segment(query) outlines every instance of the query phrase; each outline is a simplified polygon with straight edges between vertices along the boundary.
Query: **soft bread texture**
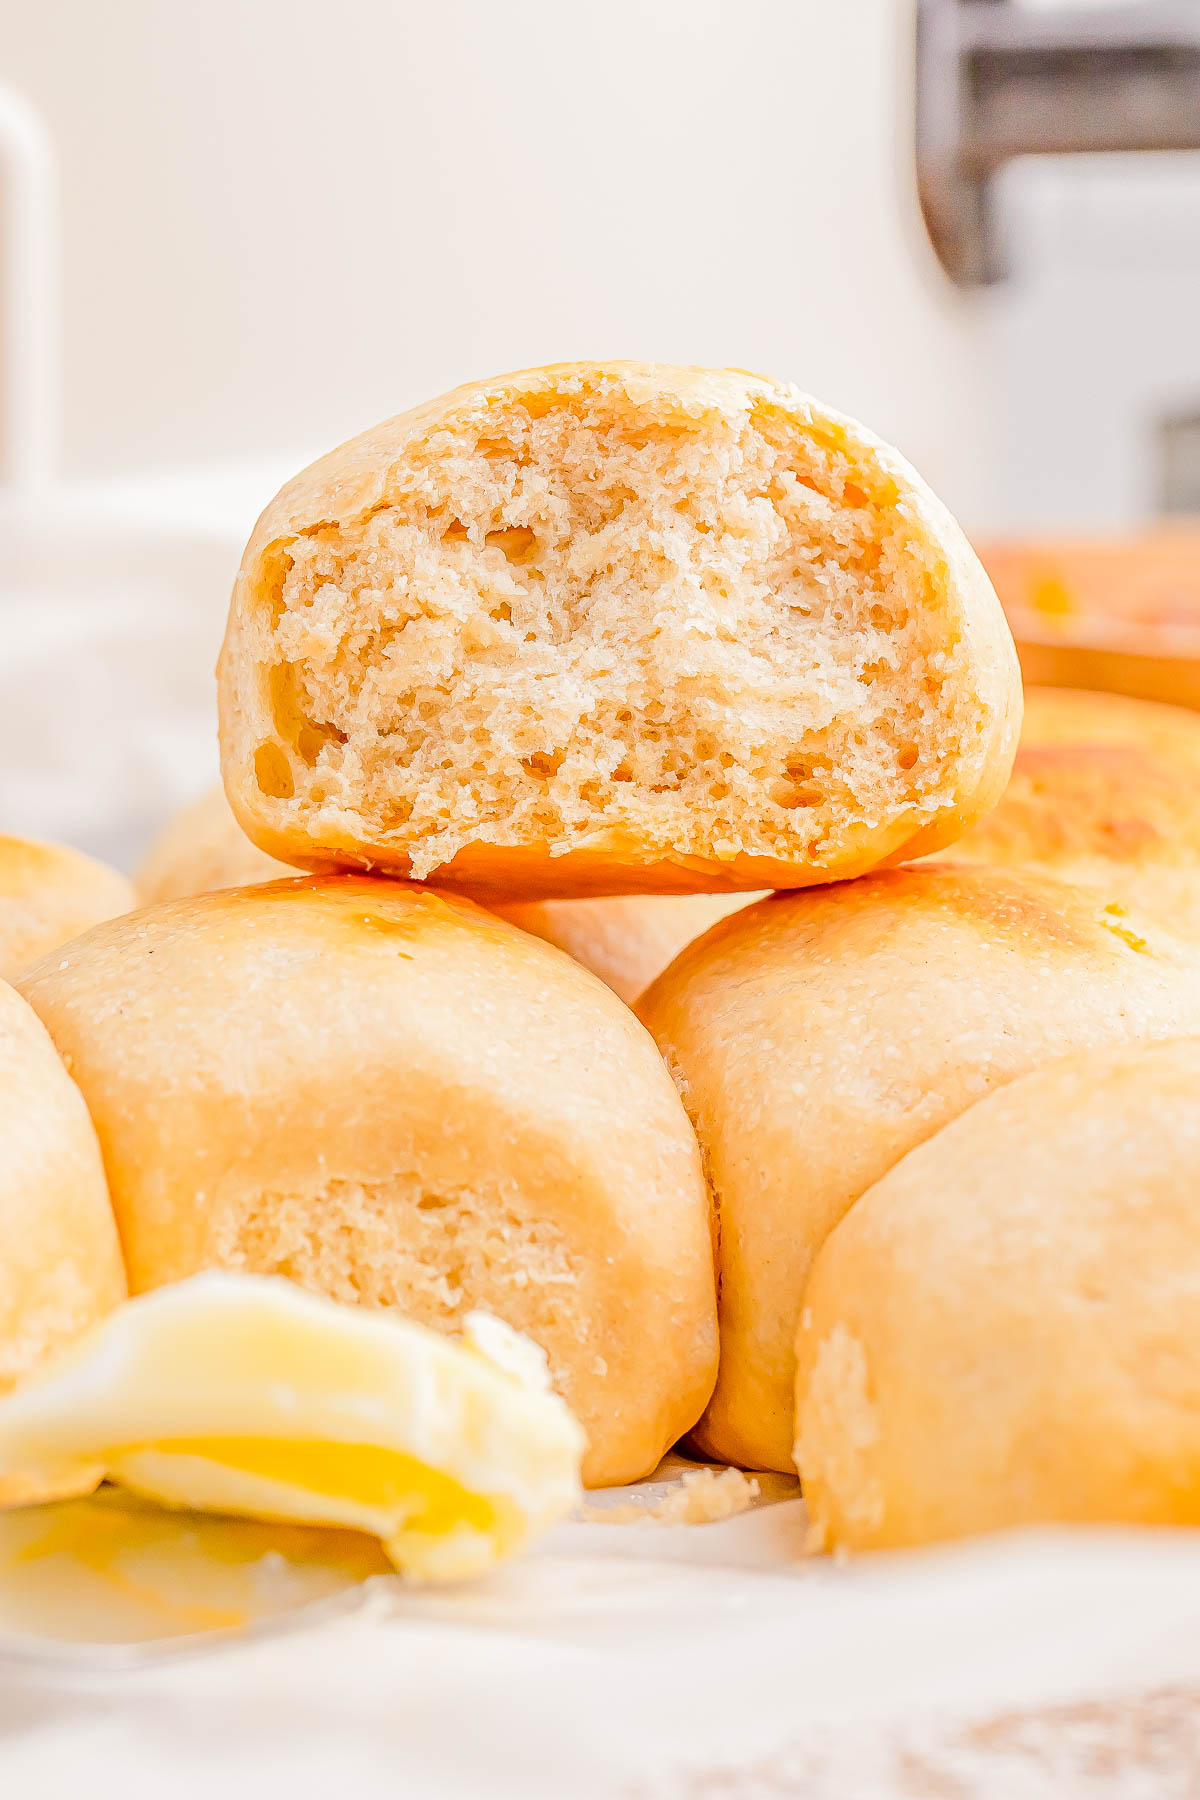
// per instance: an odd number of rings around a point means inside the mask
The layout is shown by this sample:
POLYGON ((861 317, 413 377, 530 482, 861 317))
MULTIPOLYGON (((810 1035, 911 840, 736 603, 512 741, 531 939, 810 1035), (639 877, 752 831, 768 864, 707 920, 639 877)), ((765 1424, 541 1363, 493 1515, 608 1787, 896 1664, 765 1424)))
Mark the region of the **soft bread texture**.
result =
POLYGON ((812 885, 933 850, 951 841, 1000 795, 1012 759, 1021 702, 1015 652, 995 594, 957 526, 907 463, 868 432, 787 386, 737 371, 584 362, 528 371, 462 387, 346 444, 288 484, 257 523, 236 582, 220 669, 222 767, 230 802, 249 835, 269 854, 323 869, 336 862, 427 878, 487 901, 630 892, 701 892, 812 885))
POLYGON ((706 1455, 756 1468, 787 1469, 791 1464, 795 1332, 812 1257, 855 1200, 903 1155, 992 1088, 1073 1050, 1138 1038, 1157 1039, 1200 1030, 1200 958, 1195 949, 1101 896, 1016 871, 925 866, 880 873, 840 887, 762 901, 711 929, 650 987, 638 1007, 674 1072, 699 1137, 716 1211, 721 1359, 717 1389, 695 1437, 706 1455))
POLYGON ((136 902, 131 884, 113 869, 67 846, 0 834, 0 979, 10 980, 28 964, 96 924, 129 910, 136 902))
POLYGON ((454 1330, 478 1306, 528 1334, 546 1350, 555 1382, 590 1436, 584 1479, 596 1486, 641 1477, 697 1418, 714 1384, 717 1340, 708 1204, 694 1135, 651 1039, 602 983, 553 948, 470 904, 396 882, 348 877, 284 882, 163 904, 101 927, 23 977, 23 989, 68 1060, 97 1124, 134 1292, 211 1268, 280 1274, 336 1299, 392 1308, 427 1325, 454 1330))
MULTIPOLYGON (((626 1002, 632 1002, 685 945, 718 920, 759 895, 636 896, 497 904, 491 909, 554 945, 594 972, 626 1002)), ((232 813, 222 789, 208 793, 169 822, 151 847, 136 877, 137 892, 144 904, 295 875, 297 870, 268 856, 251 842, 232 813)))
POLYGON ((906 1545, 1043 1521, 1200 1525, 1200 1261, 1196 1174, 1200 1161, 1200 1040, 1092 1051, 1034 1072, 985 1099, 904 1159, 862 1197, 823 1245, 808 1286, 797 1345, 797 1456, 810 1515, 825 1544, 859 1548, 906 1545))
MULTIPOLYGON (((120 1302, 126 1291, 120 1248, 96 1135, 84 1103, 45 1030, 24 1000, 8 984, 0 982, 0 1234, 0 1394, 8 1391, 53 1352, 61 1349, 120 1302)), ((0 1482, 0 1500, 24 1497, 7 1492, 0 1482)))
POLYGON ((263 853, 246 835, 231 812, 223 790, 218 787, 206 793, 168 821, 149 848, 134 877, 138 900, 145 905, 235 886, 249 885, 296 875, 298 870, 263 853))
POLYGON ((1200 934, 1200 715, 1183 709, 1106 693, 1071 689, 1027 688, 1021 738, 1010 783, 996 809, 939 859, 1026 867, 1052 877, 1102 890, 1106 898, 1148 910, 1182 934, 1200 934))

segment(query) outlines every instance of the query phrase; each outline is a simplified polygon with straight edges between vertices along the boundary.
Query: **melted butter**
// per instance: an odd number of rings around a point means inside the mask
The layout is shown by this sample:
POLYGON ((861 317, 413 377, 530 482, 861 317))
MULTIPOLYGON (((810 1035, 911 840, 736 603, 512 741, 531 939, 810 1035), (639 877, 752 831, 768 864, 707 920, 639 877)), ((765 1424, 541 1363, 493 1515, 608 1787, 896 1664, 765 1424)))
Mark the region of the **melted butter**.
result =
POLYGON ((0 1632, 28 1638, 103 1643, 150 1641, 205 1632, 239 1630, 390 1571, 391 1565, 377 1540, 358 1532, 305 1525, 275 1524, 160 1508, 126 1492, 108 1487, 87 1498, 0 1514, 0 1632))
POLYGON ((411 1580, 449 1583, 481 1574, 570 1509, 578 1495, 582 1431, 545 1384, 544 1358, 497 1321, 471 1315, 462 1345, 408 1322, 367 1318, 267 1277, 208 1275, 158 1290, 118 1308, 68 1357, 0 1402, 0 1497, 27 1504, 0 1518, 0 1634, 17 1628, 22 1607, 64 1609, 74 1636, 102 1641, 235 1627, 258 1616, 265 1568, 306 1568, 304 1591, 342 1586, 356 1577, 328 1568, 324 1550, 295 1559, 276 1547, 281 1532, 307 1532, 304 1543, 369 1533, 374 1574, 392 1564, 411 1580), (103 1472, 127 1504, 106 1500, 98 1513, 59 1511, 103 1472), (382 1442, 363 1442, 362 1410, 369 1399, 382 1442), (449 1416, 429 1421, 415 1401, 427 1391, 449 1416))
POLYGON ((340 1500, 390 1513, 412 1530, 440 1535, 463 1523, 484 1534, 495 1532, 498 1524, 498 1505, 486 1495, 473 1493, 452 1478, 408 1454, 377 1446, 326 1441, 228 1437, 202 1437, 162 1440, 112 1453, 106 1460, 115 1469, 127 1458, 149 1450, 160 1455, 190 1457, 329 1499, 333 1504, 340 1500))

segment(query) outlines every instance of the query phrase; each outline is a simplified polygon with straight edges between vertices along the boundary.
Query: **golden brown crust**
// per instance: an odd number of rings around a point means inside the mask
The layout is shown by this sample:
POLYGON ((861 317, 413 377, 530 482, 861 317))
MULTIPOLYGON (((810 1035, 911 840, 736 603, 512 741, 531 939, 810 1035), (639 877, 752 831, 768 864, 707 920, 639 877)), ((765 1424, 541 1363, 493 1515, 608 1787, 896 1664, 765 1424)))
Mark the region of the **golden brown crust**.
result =
POLYGON ((427 1324, 453 1329, 473 1305, 492 1311, 545 1345, 558 1383, 592 1438, 585 1474, 594 1486, 644 1475, 700 1413, 715 1378, 716 1331, 707 1202, 693 1133, 650 1039, 613 994, 566 956, 467 902, 397 882, 347 877, 236 889, 150 908, 100 928, 26 974, 22 988, 69 1060, 99 1131, 134 1292, 210 1267, 281 1273, 338 1299, 396 1307, 427 1324))
POLYGON ((1195 1175, 1200 1139, 1200 1040, 1090 1050, 1036 1071, 982 1100, 903 1160, 863 1195, 825 1242, 808 1283, 797 1343, 797 1453, 810 1514, 828 1546, 891 1547, 1044 1521, 1200 1524, 1200 1254, 1196 1233, 1195 1175))
POLYGON ((0 835, 0 979, 11 980, 23 967, 95 924, 129 910, 136 902, 131 884, 116 871, 68 846, 0 835))
POLYGON ((1105 889, 1106 897, 1151 911, 1180 932, 1200 931, 1200 716, 1189 711, 1112 694, 1072 689, 1032 688, 1027 693, 1021 740, 1009 786, 997 807, 940 859, 1027 867, 1055 878, 1105 889))
MULTIPOLYGON (((51 1353, 63 1347, 123 1299, 125 1284, 121 1255, 97 1140, 85 1106, 47 1034, 27 1004, 6 983, 0 982, 0 1227, 4 1248, 0 1271, 0 1392, 5 1392, 51 1353)), ((0 1500, 17 1498, 0 1490, 0 1500)))
MULTIPOLYGON (((833 878, 821 870, 788 868, 769 858, 735 856, 723 862, 679 856, 652 862, 637 862, 637 846, 630 837, 614 832, 597 833, 593 846, 560 854, 549 842, 515 848, 484 844, 462 851, 436 871, 436 884, 442 891, 459 892, 489 909, 533 899, 605 898, 636 894, 686 896, 710 892, 747 894, 757 891, 825 885, 833 878)), ((320 874, 355 871, 406 879, 402 862, 355 847, 322 828, 326 841, 319 851, 306 852, 285 832, 272 832, 256 825, 252 833, 231 789, 229 801, 242 828, 269 857, 287 859, 286 868, 320 874)), ((881 855, 867 848, 847 863, 838 881, 917 860, 954 841, 976 815, 973 810, 969 818, 956 812, 954 830, 945 815, 881 855)))
MULTIPOLYGON (((596 974, 624 1000, 630 1004, 685 945, 720 918, 761 895, 740 893, 728 895, 633 895, 607 898, 496 904, 491 910, 562 950, 596 974)), ((214 789, 170 821, 152 846, 135 878, 142 904, 297 875, 298 871, 265 855, 245 835, 230 810, 222 789, 214 789)))
POLYGON ((1092 894, 1017 871, 927 865, 873 875, 838 888, 764 900, 714 927, 651 986, 637 1008, 667 1057, 697 1130, 718 1215, 718 1271, 722 1348, 718 1388, 695 1437, 707 1454, 751 1467, 786 1468, 790 1464, 794 1333, 809 1266, 823 1241, 861 1193, 908 1151, 990 1089, 1074 1049, 1130 1039, 1164 1037, 1200 1028, 1200 957, 1164 929, 1092 894))
POLYGON ((531 409, 613 383, 628 415, 696 420, 710 414, 769 417, 773 424, 832 445, 889 498, 893 520, 930 559, 930 606, 943 620, 973 717, 972 740, 955 750, 937 803, 859 820, 830 861, 813 860, 798 830, 786 855, 747 855, 728 845, 685 855, 597 816, 583 843, 476 840, 439 864, 429 878, 484 901, 646 892, 691 893, 802 886, 850 876, 930 852, 952 841, 995 801, 1005 784, 1019 722, 1020 696, 1013 645, 990 584, 955 522, 902 458, 864 429, 787 386, 736 371, 615 363, 555 365, 467 385, 379 426, 331 453, 290 482, 262 515, 246 550, 236 584, 220 667, 223 773, 232 807, 248 834, 268 855, 321 870, 336 864, 408 876, 413 860, 401 841, 367 831, 360 815, 327 800, 302 811, 263 789, 255 765, 256 749, 279 750, 269 676, 281 656, 273 642, 275 597, 289 560, 289 545, 318 530, 351 528, 393 502, 407 458, 457 430, 479 431, 497 407, 516 403, 531 409))

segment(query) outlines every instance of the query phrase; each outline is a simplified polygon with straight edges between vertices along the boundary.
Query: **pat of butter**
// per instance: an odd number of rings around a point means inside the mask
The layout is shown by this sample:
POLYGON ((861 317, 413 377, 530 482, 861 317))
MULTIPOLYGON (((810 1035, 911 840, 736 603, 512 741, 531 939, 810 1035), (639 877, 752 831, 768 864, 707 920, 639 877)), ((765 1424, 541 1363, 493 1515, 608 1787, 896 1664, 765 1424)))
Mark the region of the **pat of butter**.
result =
POLYGON ((378 1536, 396 1567, 417 1580, 452 1580, 481 1573, 571 1511, 579 1501, 584 1434, 562 1401, 550 1391, 543 1353, 494 1318, 470 1314, 460 1340, 390 1315, 351 1308, 306 1294, 284 1279, 210 1273, 132 1299, 90 1331, 48 1369, 0 1403, 0 1503, 87 1492, 106 1477, 167 1505, 260 1518, 352 1527, 378 1536))

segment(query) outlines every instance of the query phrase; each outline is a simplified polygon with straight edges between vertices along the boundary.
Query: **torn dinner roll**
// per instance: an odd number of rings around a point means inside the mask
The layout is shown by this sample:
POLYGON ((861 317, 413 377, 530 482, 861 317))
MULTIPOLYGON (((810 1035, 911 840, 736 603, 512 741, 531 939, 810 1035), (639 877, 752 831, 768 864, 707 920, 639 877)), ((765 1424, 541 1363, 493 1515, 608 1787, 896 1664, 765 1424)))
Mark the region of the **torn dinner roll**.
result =
POLYGON ((630 363, 569 363, 470 384, 375 428, 325 457, 286 486, 257 523, 236 582, 220 668, 222 770, 232 806, 247 832, 268 855, 324 869, 332 862, 431 880, 488 902, 635 892, 714 892, 818 884, 934 850, 954 840, 1002 792, 1016 739, 1021 693, 1012 639, 988 579, 951 516, 900 456, 863 428, 786 385, 740 372, 630 363))

